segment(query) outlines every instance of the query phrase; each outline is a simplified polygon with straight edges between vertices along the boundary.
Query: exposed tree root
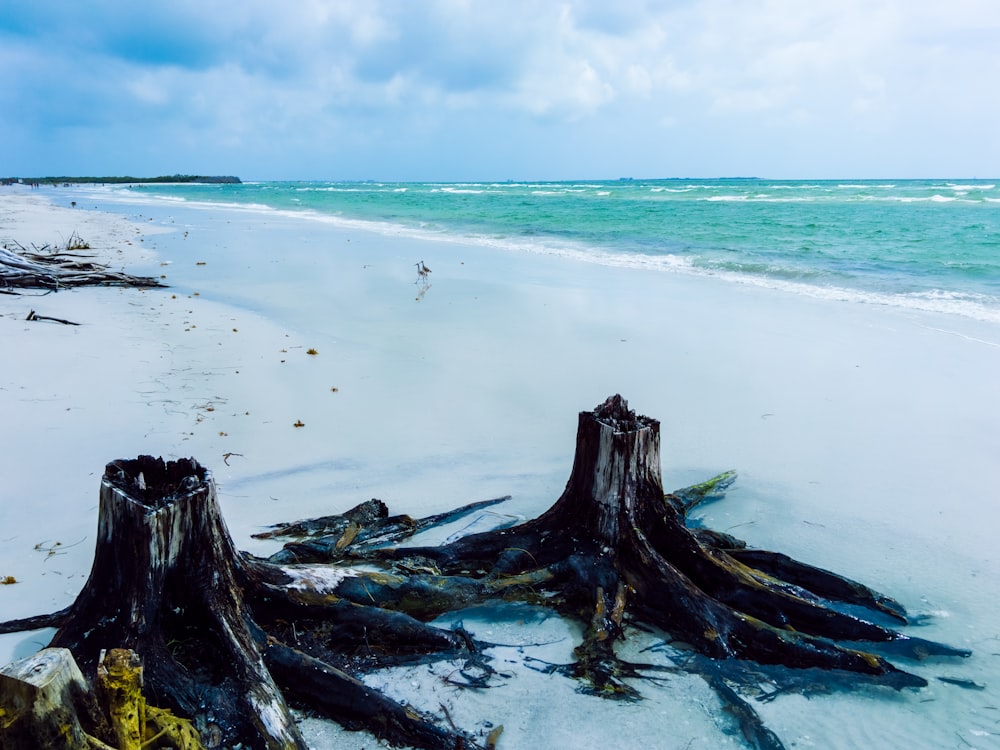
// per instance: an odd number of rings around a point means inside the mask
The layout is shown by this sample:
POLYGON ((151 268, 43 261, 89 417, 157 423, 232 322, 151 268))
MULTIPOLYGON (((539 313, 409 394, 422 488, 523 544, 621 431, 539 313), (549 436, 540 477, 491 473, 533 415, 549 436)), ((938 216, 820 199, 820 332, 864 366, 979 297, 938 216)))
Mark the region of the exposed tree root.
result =
POLYGON ((398 547, 418 532, 488 509, 506 498, 484 501, 422 519, 390 515, 384 504, 373 499, 342 514, 273 527, 261 536, 296 538, 268 560, 237 554, 219 513, 210 474, 194 461, 165 462, 147 457, 109 464, 102 485, 98 547, 90 579, 74 606, 54 615, 0 625, 0 632, 42 623, 61 626, 52 644, 69 647, 85 669, 94 667, 99 649, 124 646, 142 655, 148 680, 160 703, 191 717, 204 738, 268 748, 304 747, 285 702, 286 697, 352 727, 363 727, 390 741, 433 749, 477 747, 470 733, 387 699, 352 676, 382 666, 433 659, 464 659, 472 688, 492 674, 474 634, 427 624, 439 615, 490 600, 526 601, 550 607, 587 625, 573 663, 552 668, 579 679, 589 693, 627 699, 638 697, 634 680, 677 670, 699 674, 716 692, 751 747, 772 750, 782 745, 740 694, 759 679, 758 669, 782 669, 807 681, 820 673, 842 675, 848 682, 904 688, 926 685, 922 678, 893 666, 885 657, 968 656, 968 652, 902 634, 885 623, 906 624, 906 612, 899 603, 856 582, 772 552, 750 549, 740 540, 687 523, 691 510, 706 499, 720 495, 734 479, 732 472, 665 496, 660 481, 658 421, 632 413, 617 395, 591 412, 581 412, 574 465, 564 494, 540 517, 516 525, 498 516, 498 528, 434 547, 398 547), (676 667, 628 664, 617 657, 615 647, 628 625, 656 627, 669 634, 681 662, 676 667))

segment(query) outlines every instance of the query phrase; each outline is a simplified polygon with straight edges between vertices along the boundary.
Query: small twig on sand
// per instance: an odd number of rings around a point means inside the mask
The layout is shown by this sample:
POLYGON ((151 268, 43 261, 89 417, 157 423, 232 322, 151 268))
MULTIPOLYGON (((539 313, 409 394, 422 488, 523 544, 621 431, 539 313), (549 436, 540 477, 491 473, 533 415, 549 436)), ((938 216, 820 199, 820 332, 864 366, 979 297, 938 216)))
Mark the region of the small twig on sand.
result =
POLYGON ((81 324, 79 323, 68 320, 49 316, 39 315, 32 309, 24 320, 29 321, 49 321, 67 325, 77 326, 81 324))

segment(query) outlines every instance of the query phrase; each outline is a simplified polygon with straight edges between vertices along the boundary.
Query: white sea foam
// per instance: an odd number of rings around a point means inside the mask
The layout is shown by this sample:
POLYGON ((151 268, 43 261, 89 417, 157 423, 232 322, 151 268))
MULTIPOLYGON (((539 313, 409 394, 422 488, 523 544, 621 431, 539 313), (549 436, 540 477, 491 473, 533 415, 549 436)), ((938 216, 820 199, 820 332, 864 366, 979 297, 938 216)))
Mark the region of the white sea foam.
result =
MULTIPOLYGON (((938 291, 896 294, 811 284, 774 277, 714 269, 697 266, 690 257, 675 254, 649 255, 638 253, 617 253, 579 244, 551 239, 541 242, 531 239, 455 233, 392 223, 348 218, 307 210, 276 209, 260 204, 239 204, 189 200, 184 203, 188 207, 207 210, 222 208, 248 213, 258 213, 319 222, 397 237, 408 237, 428 241, 478 245, 513 252, 524 252, 607 266, 687 273, 718 278, 741 284, 775 289, 812 298, 898 307, 917 311, 947 313, 989 322, 1000 322, 1000 308, 995 300, 981 296, 938 291)), ((167 199, 161 196, 147 194, 137 195, 126 191, 114 193, 115 201, 154 204, 167 199)), ((698 198, 707 201, 748 201, 746 196, 725 195, 698 198)), ((888 199, 904 202, 931 201, 933 197, 916 197, 896 196, 888 199)), ((774 199, 793 203, 800 199, 774 199)), ((941 196, 947 202, 958 200, 941 196)))
POLYGON ((736 202, 759 203, 811 203, 816 202, 817 198, 810 196, 800 196, 778 197, 772 196, 765 193, 751 195, 731 195, 711 196, 697 199, 710 202, 736 202))
POLYGON ((348 193, 367 192, 361 188, 351 187, 328 186, 322 187, 299 186, 294 188, 296 191, 303 192, 321 192, 344 193, 348 193))
POLYGON ((908 203, 919 203, 923 202, 942 203, 955 203, 953 202, 972 204, 978 204, 983 202, 987 202, 991 199, 986 198, 982 199, 964 198, 956 196, 948 196, 937 194, 929 196, 900 196, 896 195, 883 198, 871 198, 875 200, 883 200, 891 202, 908 203))

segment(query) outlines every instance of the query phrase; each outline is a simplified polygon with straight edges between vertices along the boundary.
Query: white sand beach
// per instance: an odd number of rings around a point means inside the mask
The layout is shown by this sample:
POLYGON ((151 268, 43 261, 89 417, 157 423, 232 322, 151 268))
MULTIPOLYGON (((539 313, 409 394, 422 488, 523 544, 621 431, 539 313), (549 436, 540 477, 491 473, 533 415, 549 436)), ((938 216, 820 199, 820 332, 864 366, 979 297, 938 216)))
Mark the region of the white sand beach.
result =
MULTIPOLYGON (((643 271, 379 233, 342 223, 251 208, 200 207, 82 188, 36 189, 0 187, 0 241, 60 244, 75 231, 101 256, 135 274, 165 275, 166 290, 83 289, 44 295, 0 296, 0 409, 6 426, 0 460, 0 575, 17 581, 0 587, 0 620, 54 611, 71 603, 90 573, 100 476, 108 461, 138 456, 193 457, 214 471, 228 528, 240 549, 269 553, 277 544, 249 538, 264 525, 337 512, 375 496, 395 511, 423 515, 472 501, 511 493, 504 512, 532 518, 558 498, 572 465, 577 414, 620 392, 639 413, 662 420, 663 483, 672 490, 734 468, 740 477, 726 499, 703 509, 706 525, 867 583, 931 619, 908 632, 973 650, 973 657, 902 665, 930 680, 928 688, 900 692, 871 688, 806 698, 792 694, 755 707, 788 747, 1000 747, 1000 488, 1000 324, 857 303, 823 300, 681 273, 643 271), (418 260, 432 268, 428 289, 415 285, 418 260), (24 320, 30 309, 80 326, 24 320), (970 690, 939 681, 940 676, 970 680, 986 689, 970 690)), ((522 656, 569 660, 577 626, 527 610, 522 618, 495 623, 468 614, 465 626, 513 647, 497 652, 513 675, 493 691, 461 691, 428 667, 372 676, 371 683, 434 712, 444 703, 459 727, 504 724, 502 748, 615 746, 625 726, 632 746, 692 748, 743 746, 703 682, 681 677, 639 687, 647 699, 630 706, 577 694, 570 680, 523 669, 522 656)), ((305 732, 314 748, 373 747, 372 737, 308 719, 305 732)), ((46 631, 0 637, 0 664, 28 655, 46 644, 46 631)))

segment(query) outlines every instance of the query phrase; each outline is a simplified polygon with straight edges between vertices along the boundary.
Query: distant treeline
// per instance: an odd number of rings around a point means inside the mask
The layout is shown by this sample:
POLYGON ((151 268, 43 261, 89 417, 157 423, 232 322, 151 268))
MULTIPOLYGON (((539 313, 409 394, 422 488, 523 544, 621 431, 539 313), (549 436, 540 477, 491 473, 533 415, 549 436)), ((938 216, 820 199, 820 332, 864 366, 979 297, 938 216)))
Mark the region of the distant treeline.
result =
POLYGON ((121 184, 132 183, 137 184, 160 183, 191 183, 214 184, 240 184, 242 180, 234 176, 171 175, 169 176, 145 177, 119 176, 91 177, 41 177, 3 178, 3 184, 10 184, 16 183, 31 184, 66 185, 75 184, 121 184))

